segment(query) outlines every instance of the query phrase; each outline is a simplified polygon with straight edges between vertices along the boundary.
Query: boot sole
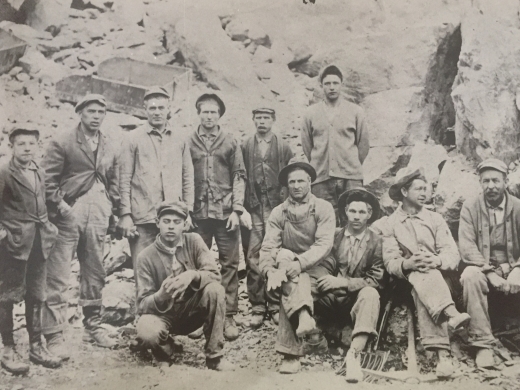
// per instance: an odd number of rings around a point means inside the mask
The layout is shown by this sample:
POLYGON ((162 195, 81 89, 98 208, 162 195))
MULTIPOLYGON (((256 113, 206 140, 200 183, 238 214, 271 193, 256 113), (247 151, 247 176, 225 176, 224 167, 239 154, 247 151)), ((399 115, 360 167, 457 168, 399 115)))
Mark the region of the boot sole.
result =
POLYGON ((2 362, 1 367, 10 373, 14 375, 22 375, 26 374, 30 371, 30 367, 26 367, 28 368, 21 370, 23 369, 17 370, 13 370, 9 368, 3 363, 2 362))
POLYGON ((51 368, 53 369, 61 367, 61 361, 60 361, 56 363, 52 363, 40 361, 30 356, 30 361, 35 364, 38 365, 40 365, 46 368, 51 368))

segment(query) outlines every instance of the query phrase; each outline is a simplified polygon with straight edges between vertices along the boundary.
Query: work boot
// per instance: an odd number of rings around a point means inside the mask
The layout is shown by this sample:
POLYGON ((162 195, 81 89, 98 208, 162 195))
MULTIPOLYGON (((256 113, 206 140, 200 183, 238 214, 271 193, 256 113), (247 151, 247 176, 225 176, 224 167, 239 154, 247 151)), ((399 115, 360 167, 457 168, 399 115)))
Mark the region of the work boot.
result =
POLYGON ((217 371, 234 371, 236 368, 236 366, 224 358, 222 357, 216 357, 218 358, 210 359, 206 358, 206 365, 209 369, 217 371))
POLYGON ((22 358, 18 353, 14 345, 5 345, 3 351, 1 359, 1 365, 4 369, 13 374, 18 375, 26 374, 29 371, 30 367, 27 363, 24 362, 22 358))
POLYGON ((253 329, 257 329, 261 326, 262 326, 265 315, 265 313, 261 312, 254 312, 251 314, 250 327, 253 329))
POLYGON ((478 368, 493 368, 495 365, 494 353, 492 349, 484 348, 480 348, 477 352, 475 361, 478 368))
POLYGON ((295 374, 299 372, 301 368, 301 364, 299 358, 300 357, 295 356, 285 355, 283 360, 279 369, 279 373, 284 374, 295 374))
POLYGON ((102 327, 101 320, 101 307, 94 307, 88 306, 83 308, 83 312, 85 317, 83 321, 85 329, 82 340, 85 342, 92 343, 97 346, 104 348, 112 348, 116 347, 118 343, 114 338, 110 337, 108 330, 102 327))
POLYGON ((51 334, 45 335, 47 350, 55 356, 59 357, 62 361, 66 361, 70 359, 70 355, 69 351, 66 346, 64 341, 63 332, 57 332, 51 334))
POLYGON ((203 327, 201 327, 196 330, 188 334, 188 337, 192 339, 198 339, 202 337, 203 335, 203 327))
POLYGON ((363 381, 363 373, 361 369, 360 357, 356 350, 349 349, 345 358, 346 370, 346 381, 349 383, 357 383, 363 381))
POLYGON ((450 378, 454 374, 455 370, 449 351, 445 350, 437 350, 438 358, 438 362, 436 368, 436 377, 443 379, 450 378))
POLYGON ((34 363, 42 366, 48 368, 60 368, 62 359, 60 357, 52 355, 43 344, 41 340, 30 343, 30 350, 29 355, 30 361, 34 363))
POLYGON ((312 354, 320 355, 329 352, 328 343, 326 339, 320 331, 316 332, 308 335, 306 339, 303 344, 303 351, 305 355, 312 354))
POLYGON ((239 330, 237 327, 234 319, 233 316, 226 316, 224 326, 224 336, 226 340, 232 341, 238 338, 239 334, 239 330))

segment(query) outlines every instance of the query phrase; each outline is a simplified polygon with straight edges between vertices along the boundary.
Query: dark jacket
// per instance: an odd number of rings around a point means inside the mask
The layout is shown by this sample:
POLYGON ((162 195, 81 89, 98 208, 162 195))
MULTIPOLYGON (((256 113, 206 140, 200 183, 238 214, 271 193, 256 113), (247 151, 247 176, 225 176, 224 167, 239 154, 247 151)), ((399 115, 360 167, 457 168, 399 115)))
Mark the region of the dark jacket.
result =
POLYGON ((19 168, 17 168, 12 160, 0 168, 0 224, 7 229, 7 237, 1 242, 0 251, 6 250, 14 259, 26 261, 30 255, 37 230, 38 228, 40 233, 44 258, 47 258, 55 242, 57 235, 57 228, 49 222, 45 202, 45 190, 44 171, 38 167, 36 171, 36 185, 34 189, 19 168))
POLYGON ((77 127, 50 141, 45 155, 41 165, 46 174, 46 190, 49 213, 55 213, 57 205, 63 200, 70 205, 91 189, 98 177, 105 186, 114 209, 118 209, 120 200, 119 192, 117 155, 108 138, 100 132, 96 159, 79 125, 77 127))
MULTIPOLYGON (((138 255, 136 268, 137 294, 137 305, 139 314, 160 314, 165 312, 172 308, 174 302, 170 301, 165 309, 161 310, 156 304, 154 295, 160 288, 164 280, 172 274, 172 263, 173 255, 162 250, 161 245, 156 242, 160 239, 158 235, 155 242, 147 247, 138 255)), ((188 288, 195 290, 201 289, 211 282, 220 282, 220 275, 215 258, 199 235, 195 233, 183 233, 182 246, 178 247, 176 251, 176 259, 184 266, 185 270, 198 270, 200 277, 200 283, 197 287, 193 285, 188 288)))
MULTIPOLYGON (((271 143, 271 151, 275 151, 273 158, 265 162, 270 165, 272 175, 266 175, 266 185, 268 189, 267 194, 271 207, 274 208, 285 200, 286 196, 284 189, 278 182, 278 175, 281 169, 285 167, 293 156, 293 153, 287 143, 280 137, 273 133, 271 143)), ((248 211, 252 210, 260 204, 255 187, 254 162, 254 154, 258 144, 255 135, 244 141, 241 147, 248 179, 246 184, 245 199, 245 206, 248 211)))

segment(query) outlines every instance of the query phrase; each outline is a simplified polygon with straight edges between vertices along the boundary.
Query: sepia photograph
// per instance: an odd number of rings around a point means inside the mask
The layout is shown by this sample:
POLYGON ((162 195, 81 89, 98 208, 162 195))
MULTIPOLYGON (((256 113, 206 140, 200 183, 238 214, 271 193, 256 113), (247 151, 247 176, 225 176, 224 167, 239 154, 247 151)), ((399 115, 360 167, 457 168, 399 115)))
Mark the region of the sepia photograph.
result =
POLYGON ((348 389, 481 390, 520 390, 520 0, 0 0, 0 390, 341 390, 348 389))

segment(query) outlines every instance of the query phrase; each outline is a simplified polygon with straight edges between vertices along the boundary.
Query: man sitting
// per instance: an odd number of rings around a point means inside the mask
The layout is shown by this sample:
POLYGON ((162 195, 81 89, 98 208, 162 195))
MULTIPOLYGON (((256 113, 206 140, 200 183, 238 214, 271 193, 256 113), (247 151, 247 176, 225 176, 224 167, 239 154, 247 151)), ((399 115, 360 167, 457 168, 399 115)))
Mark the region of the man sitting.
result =
POLYGON ((215 259, 200 236, 195 233, 184 233, 189 210, 183 202, 161 203, 158 210, 156 223, 160 231, 154 243, 145 248, 137 257, 137 297, 138 312, 141 316, 137 324, 137 335, 147 348, 151 348, 157 360, 168 360, 173 352, 173 341, 168 334, 187 335, 202 326, 206 339, 205 351, 207 368, 219 371, 233 370, 234 366, 223 358, 225 307, 225 294, 220 282, 220 276, 215 259))
POLYGON ((317 282, 317 288, 320 293, 320 297, 315 303, 315 312, 317 316, 331 320, 338 319, 343 322, 350 317, 353 322, 352 342, 346 358, 347 367, 346 378, 348 382, 355 383, 363 380, 359 357, 359 352, 363 351, 370 335, 378 335, 376 330, 380 307, 378 291, 382 286, 385 273, 382 255, 382 238, 372 231, 367 226, 378 218, 380 209, 379 203, 376 197, 366 190, 360 188, 347 191, 340 196, 338 202, 338 211, 342 220, 347 220, 346 226, 336 230, 332 256, 317 266, 326 270, 327 275, 320 277, 317 282))

